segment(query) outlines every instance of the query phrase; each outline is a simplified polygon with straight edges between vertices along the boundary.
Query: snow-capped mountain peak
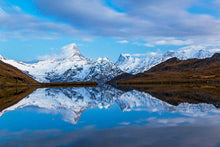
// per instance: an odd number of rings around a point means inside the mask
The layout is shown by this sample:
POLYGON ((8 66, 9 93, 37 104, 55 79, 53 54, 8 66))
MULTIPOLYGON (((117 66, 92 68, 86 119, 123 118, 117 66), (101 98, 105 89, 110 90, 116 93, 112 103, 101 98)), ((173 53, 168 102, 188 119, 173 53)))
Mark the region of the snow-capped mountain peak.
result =
POLYGON ((107 57, 101 58, 101 57, 96 60, 99 62, 104 62, 102 61, 110 62, 110 61, 107 57))
POLYGON ((71 58, 76 57, 84 58, 84 57, 80 52, 75 43, 71 43, 71 44, 65 46, 61 48, 63 52, 65 58, 66 57, 69 58, 67 57, 71 58))
POLYGON ((60 48, 62 49, 62 53, 60 56, 60 58, 56 58, 44 60, 37 63, 31 64, 26 64, 21 62, 17 62, 13 60, 2 58, 3 59, 0 58, 2 61, 16 67, 32 77, 36 80, 40 82, 68 82, 91 81, 95 81, 101 83, 99 84, 106 82, 111 79, 118 75, 123 73, 123 71, 121 70, 106 58, 101 59, 96 61, 96 60, 85 58, 80 52, 77 47, 75 43, 73 43, 60 48))
POLYGON ((185 47, 181 48, 174 53, 174 56, 182 60, 185 60, 191 58, 196 58, 201 59, 205 58, 210 57, 214 54, 209 51, 209 50, 202 46, 187 46, 189 47, 185 47))
POLYGON ((175 51, 172 50, 168 51, 164 54, 159 53, 153 54, 151 53, 139 55, 133 54, 135 55, 125 54, 121 54, 115 64, 125 72, 133 74, 135 74, 146 71, 152 67, 173 57, 176 57, 180 59, 180 60, 184 60, 192 58, 196 58, 201 59, 205 58, 210 57, 216 52, 213 51, 220 51, 217 49, 208 49, 202 46, 187 46, 189 47, 184 47, 179 49, 175 51))
POLYGON ((152 67, 152 66, 157 64, 157 62, 160 62, 160 59, 158 59, 159 53, 158 56, 150 53, 147 55, 135 55, 125 54, 121 54, 119 58, 115 64, 123 70, 123 71, 134 74, 137 73, 142 72, 152 67))
POLYGON ((126 59, 130 57, 130 55, 128 54, 120 54, 120 55, 116 63, 116 65, 120 65, 120 63, 125 61, 126 59))
POLYGON ((132 55, 128 54, 121 54, 118 60, 115 64, 111 62, 108 58, 100 58, 97 60, 89 59, 83 56, 78 49, 75 43, 73 43, 60 48, 62 49, 62 53, 59 58, 55 58, 41 61, 37 63, 32 64, 28 64, 4 58, 0 54, 0 60, 11 65, 16 67, 32 77, 36 80, 42 82, 68 82, 91 81, 96 81, 102 83, 106 82, 119 75, 125 72, 129 73, 134 74, 146 71, 152 67, 170 58, 175 57, 179 58, 181 60, 192 58, 200 58, 198 59, 206 58, 212 56, 215 52, 213 51, 220 51, 220 50, 216 49, 207 49, 203 47, 194 46, 181 48, 175 51, 169 51, 164 54, 160 52, 150 52, 147 54, 136 54, 132 55))

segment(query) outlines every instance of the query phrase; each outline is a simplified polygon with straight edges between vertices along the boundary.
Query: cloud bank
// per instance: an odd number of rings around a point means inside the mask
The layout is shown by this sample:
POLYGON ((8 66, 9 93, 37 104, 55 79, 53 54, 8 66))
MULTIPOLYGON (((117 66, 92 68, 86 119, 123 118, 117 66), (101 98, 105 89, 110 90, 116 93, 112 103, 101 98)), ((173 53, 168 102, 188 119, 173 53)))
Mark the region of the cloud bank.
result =
POLYGON ((129 0, 123 1, 115 0, 111 1, 103 0, 33 0, 33 4, 42 16, 35 16, 24 13, 18 6, 12 6, 13 10, 7 11, 0 7, 0 28, 2 29, 1 36, 16 38, 23 36, 29 36, 39 38, 51 39, 61 36, 80 36, 86 38, 85 36, 98 37, 110 37, 124 40, 137 39, 141 39, 146 41, 145 46, 152 47, 156 45, 190 45, 194 43, 198 44, 202 42, 214 44, 219 41, 220 33, 220 18, 215 14, 219 13, 219 1, 215 0, 208 2, 204 0, 168 0, 170 1, 158 0, 154 1, 150 0, 129 0), (202 11, 204 9, 204 5, 212 10, 209 11, 202 11), (201 12, 196 10, 201 9, 201 12))
POLYGON ((19 7, 13 7, 9 10, 4 10, 4 9, 0 7, 0 23, 1 35, 1 39, 8 38, 22 38, 27 39, 27 36, 30 37, 42 39, 53 39, 59 37, 61 34, 69 36, 70 35, 81 35, 81 33, 68 24, 64 24, 53 22, 47 21, 28 14, 26 14, 21 11, 19 7))
POLYGON ((187 10, 195 4, 200 2, 193 0, 178 0, 180 1, 172 0, 167 1, 161 0, 154 1, 146 0, 141 0, 137 1, 135 0, 117 1, 115 0, 113 4, 119 7, 126 12, 119 12, 107 6, 105 2, 100 0, 77 0, 79 1, 71 0, 35 0, 37 7, 46 15, 51 16, 62 21, 66 22, 72 26, 77 28, 80 30, 84 30, 94 35, 100 36, 121 37, 137 38, 154 37, 180 37, 184 38, 189 37, 214 36, 220 36, 220 20, 208 14, 197 14, 191 13, 187 10))

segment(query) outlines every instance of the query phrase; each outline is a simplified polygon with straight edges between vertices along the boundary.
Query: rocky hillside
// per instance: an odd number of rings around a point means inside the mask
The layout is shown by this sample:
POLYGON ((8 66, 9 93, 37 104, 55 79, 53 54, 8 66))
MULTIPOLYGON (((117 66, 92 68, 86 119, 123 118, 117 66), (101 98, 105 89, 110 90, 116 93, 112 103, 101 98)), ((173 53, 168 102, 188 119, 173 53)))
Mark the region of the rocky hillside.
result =
POLYGON ((28 76, 18 69, 12 66, 1 61, 0 62, 0 87, 9 86, 21 85, 34 84, 38 84, 38 82, 28 76))

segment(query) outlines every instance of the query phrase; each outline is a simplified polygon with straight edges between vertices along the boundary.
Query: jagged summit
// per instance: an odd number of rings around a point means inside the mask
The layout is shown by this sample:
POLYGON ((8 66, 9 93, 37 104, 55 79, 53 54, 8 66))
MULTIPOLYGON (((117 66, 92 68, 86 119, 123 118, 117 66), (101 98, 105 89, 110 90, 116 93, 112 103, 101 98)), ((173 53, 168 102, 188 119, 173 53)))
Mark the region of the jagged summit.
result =
POLYGON ((14 61, 15 60, 5 59, 0 59, 4 62, 14 66, 21 70, 25 73, 33 78, 38 81, 43 82, 68 82, 91 81, 95 81, 101 83, 103 83, 113 78, 118 75, 123 73, 121 70, 106 58, 104 58, 100 60, 95 60, 84 57, 80 52, 77 47, 75 43, 72 43, 61 48, 62 50, 62 54, 57 58, 44 60, 33 64, 26 64, 14 61))
POLYGON ((71 43, 71 44, 65 46, 61 48, 65 57, 73 57, 77 56, 84 57, 80 52, 75 43, 71 43))
POLYGON ((100 62, 103 61, 111 62, 110 61, 107 57, 102 58, 100 57, 96 60, 100 62))
POLYGON ((154 66, 171 58, 176 57, 181 60, 192 58, 197 58, 202 59, 207 57, 211 57, 214 53, 204 49, 204 48, 198 49, 200 48, 182 48, 176 51, 168 51, 167 53, 163 54, 159 52, 156 53, 150 52, 147 54, 121 54, 118 60, 115 64, 110 61, 106 58, 100 58, 97 60, 87 58, 82 55, 74 42, 61 48, 63 53, 57 57, 53 59, 42 60, 42 61, 32 64, 27 64, 4 58, 0 54, 0 60, 16 67, 36 80, 42 82, 67 82, 90 81, 96 81, 102 83, 107 81, 125 72, 133 74, 143 72, 148 70, 154 66))
POLYGON ((175 51, 171 50, 163 54, 159 53, 157 53, 153 55, 151 53, 147 53, 140 56, 140 55, 133 54, 135 55, 125 54, 121 54, 115 64, 125 72, 132 74, 135 74, 143 72, 148 70, 152 67, 171 58, 176 57, 181 60, 185 60, 193 58, 203 59, 209 57, 210 57, 215 53, 211 51, 213 49, 207 49, 201 46, 187 46, 189 47, 184 47, 179 49, 175 51))

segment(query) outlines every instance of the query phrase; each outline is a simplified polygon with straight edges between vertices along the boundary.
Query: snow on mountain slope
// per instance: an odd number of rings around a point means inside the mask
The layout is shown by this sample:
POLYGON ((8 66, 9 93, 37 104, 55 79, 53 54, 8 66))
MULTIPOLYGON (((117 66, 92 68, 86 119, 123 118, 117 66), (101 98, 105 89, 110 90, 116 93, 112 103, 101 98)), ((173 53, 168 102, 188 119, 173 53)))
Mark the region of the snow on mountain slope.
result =
POLYGON ((185 60, 191 58, 196 58, 201 59, 205 58, 210 57, 215 53, 211 51, 213 49, 207 49, 203 47, 197 46, 190 46, 188 47, 183 47, 176 51, 168 51, 164 54, 158 53, 151 53, 140 56, 140 55, 121 54, 115 64, 116 65, 122 69, 125 72, 133 74, 146 71, 152 67, 160 63, 165 61, 170 58, 175 57, 179 58, 181 60, 185 60))
POLYGON ((125 72, 133 74, 146 71, 152 67, 170 58, 175 57, 179 58, 179 59, 183 60, 191 58, 198 58, 200 59, 212 56, 215 53, 210 51, 214 49, 209 50, 199 46, 195 46, 185 47, 180 49, 176 51, 169 51, 164 54, 158 53, 151 53, 143 55, 139 55, 121 54, 118 60, 115 64, 110 61, 106 58, 100 58, 96 60, 85 58, 79 51, 74 43, 63 47, 62 50, 65 50, 64 55, 58 58, 41 61, 37 63, 32 64, 28 64, 4 58, 4 57, 0 56, 0 60, 11 65, 16 67, 35 79, 40 82, 66 82, 89 81, 96 81, 99 83, 103 83, 110 80, 115 77, 125 72))
POLYGON ((102 81, 102 79, 105 79, 105 81, 108 81, 115 77, 115 75, 118 75, 123 73, 120 68, 119 68, 106 58, 99 58, 93 65, 91 69, 89 74, 88 75, 85 79, 87 81, 95 80, 96 81, 99 83, 103 82, 102 81))
POLYGON ((100 83, 103 83, 118 75, 123 73, 121 69, 116 66, 111 62, 105 58, 96 60, 90 59, 85 58, 79 51, 75 44, 74 43, 63 47, 62 50, 67 50, 68 55, 63 56, 68 58, 50 59, 46 60, 33 64, 27 64, 20 62, 19 62, 1 57, 0 58, 3 62, 10 64, 16 67, 32 77, 38 81, 43 82, 66 82, 89 81, 96 81, 100 83))

